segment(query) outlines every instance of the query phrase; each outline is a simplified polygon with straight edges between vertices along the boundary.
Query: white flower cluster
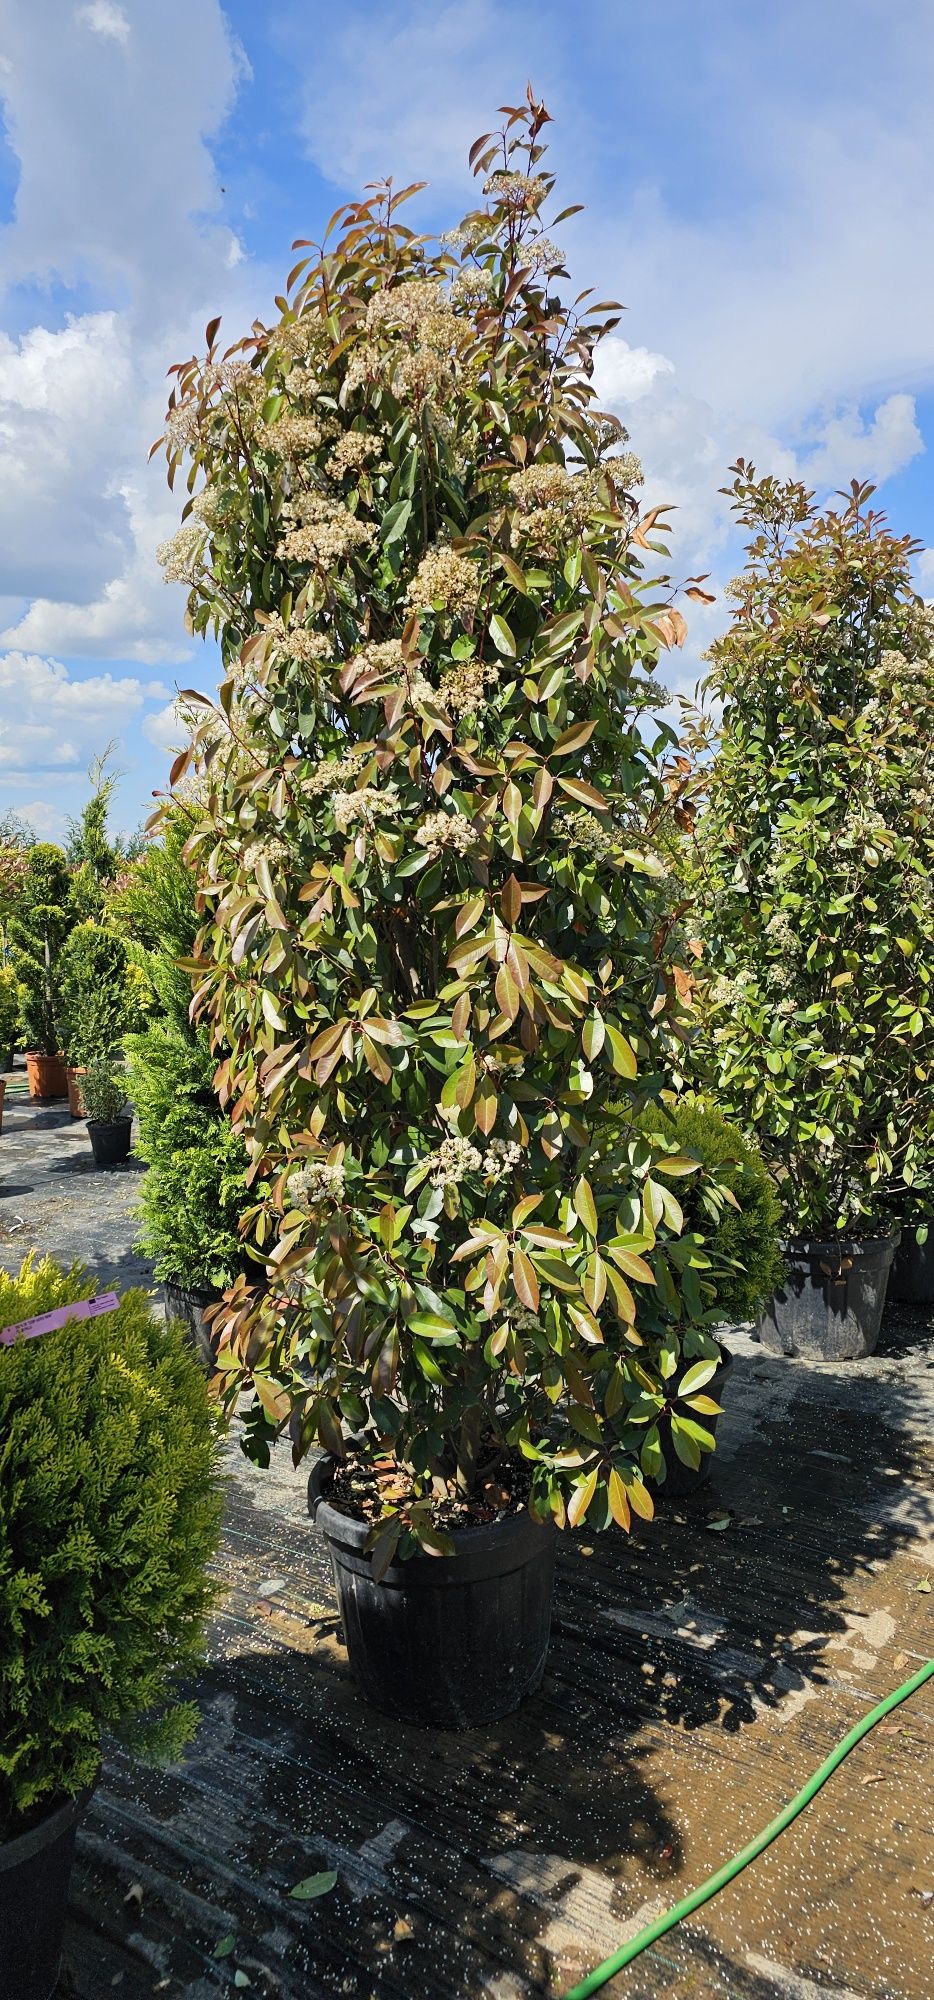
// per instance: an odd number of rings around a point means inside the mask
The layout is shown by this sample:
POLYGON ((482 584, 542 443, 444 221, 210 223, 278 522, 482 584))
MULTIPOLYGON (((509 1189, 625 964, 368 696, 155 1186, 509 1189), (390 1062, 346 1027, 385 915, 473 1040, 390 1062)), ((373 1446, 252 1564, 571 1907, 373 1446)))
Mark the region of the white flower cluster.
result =
POLYGON ((467 1139, 458 1134, 452 1134, 442 1142, 441 1146, 430 1156, 430 1168, 429 1179, 432 1186, 443 1188, 456 1186, 470 1174, 478 1172, 482 1165, 482 1156, 476 1147, 467 1139))
POLYGON ((798 946, 798 940, 788 911, 781 909, 774 912, 765 925, 765 934, 771 948, 776 951, 796 955, 798 946))
POLYGON ((338 831, 346 834, 354 824, 370 829, 378 818, 394 817, 400 808, 396 785, 390 784, 380 788, 367 785, 354 790, 336 790, 330 796, 329 801, 338 831))
POLYGON ((497 1182, 505 1180, 519 1167, 523 1156, 523 1149, 519 1142, 495 1138, 490 1141, 483 1158, 483 1170, 486 1177, 497 1182))
POLYGON ((459 351, 468 330, 457 315, 439 283, 429 279, 412 279, 374 292, 367 307, 366 328, 371 338, 362 344, 366 374, 372 373, 372 350, 375 342, 378 355, 377 368, 383 378, 391 380, 394 393, 399 398, 442 400, 453 385, 457 371, 459 351), (398 335, 387 355, 380 345, 380 337, 386 333, 398 335))
POLYGON ((261 629, 265 634, 271 636, 278 650, 299 662, 310 664, 330 658, 333 653, 333 644, 327 635, 309 630, 301 624, 292 622, 286 628, 280 615, 274 614, 261 629))
POLYGON ((539 233, 528 238, 519 245, 516 252, 516 261, 519 267, 552 271, 564 266, 566 254, 545 233, 539 233))
POLYGON ((485 266, 463 264, 451 280, 448 295, 452 303, 469 307, 488 303, 494 287, 494 274, 485 266))
POLYGON ((468 558, 453 550, 447 542, 439 541, 432 545, 422 558, 415 575, 407 587, 407 601, 415 608, 427 608, 440 605, 442 609, 463 620, 473 612, 476 606, 479 580, 477 566, 468 558))
POLYGON ((325 360, 332 343, 332 337, 325 322, 318 315, 310 313, 298 317, 290 322, 281 322, 276 329, 274 339, 276 348, 281 355, 294 362, 305 363, 313 359, 325 360))
POLYGON ((243 851, 243 865, 248 872, 252 872, 262 858, 271 865, 288 859, 290 851, 287 843, 276 837, 267 837, 257 839, 247 844, 243 851))
POLYGON ((495 663, 476 658, 458 663, 445 671, 441 678, 436 698, 439 705, 449 717, 456 718, 479 712, 485 705, 486 686, 497 678, 495 663))
POLYGON ((383 449, 383 439, 376 434, 352 428, 341 433, 335 444, 327 465, 328 473, 336 479, 341 479, 349 472, 356 471, 373 460, 378 459, 383 449))
POLYGON ((361 521, 339 502, 318 494, 301 495, 291 504, 291 517, 297 524, 290 527, 276 551, 281 560, 326 566, 345 559, 356 551, 373 543, 376 531, 372 524, 361 521))
POLYGON ((177 581, 194 586, 204 573, 204 558, 207 535, 204 523, 196 518, 188 518, 171 538, 157 547, 156 558, 163 570, 165 582, 177 581))
POLYGON ((323 440, 323 431, 320 423, 316 417, 303 415, 293 409, 284 411, 274 422, 261 424, 257 429, 256 440, 259 447, 275 457, 298 459, 317 451, 323 440))
POLYGON ((349 785, 372 754, 372 749, 365 745, 356 745, 341 757, 321 760, 302 782, 302 791, 312 797, 327 793, 336 793, 349 785))
POLYGON ((471 819, 460 811, 448 812, 441 810, 425 816, 415 832, 415 842, 427 850, 433 860, 446 850, 462 855, 466 854, 476 847, 480 836, 471 819))
POLYGON ((547 190, 547 180, 542 176, 531 176, 519 171, 501 171, 490 174, 483 187, 484 194, 493 196, 498 201, 512 207, 532 209, 537 207, 547 190))
POLYGON ((628 453, 609 461, 604 467, 570 470, 560 462, 541 460, 512 474, 508 483, 517 506, 511 532, 512 547, 527 543, 539 553, 556 556, 566 544, 569 535, 581 535, 598 514, 607 512, 613 498, 642 479, 641 467, 634 454, 628 453))
POLYGON ((322 1160, 311 1160, 291 1174, 288 1185, 290 1199, 295 1205, 312 1211, 326 1203, 337 1204, 343 1201, 345 1194, 345 1174, 343 1165, 322 1160))

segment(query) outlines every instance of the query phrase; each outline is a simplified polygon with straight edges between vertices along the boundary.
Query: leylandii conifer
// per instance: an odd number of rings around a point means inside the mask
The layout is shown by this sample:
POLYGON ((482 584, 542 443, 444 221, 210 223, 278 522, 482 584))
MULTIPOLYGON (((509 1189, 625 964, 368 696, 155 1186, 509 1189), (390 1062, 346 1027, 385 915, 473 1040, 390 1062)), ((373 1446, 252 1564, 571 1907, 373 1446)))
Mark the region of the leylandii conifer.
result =
MULTIPOLYGON (((682 636, 683 622, 641 568, 659 510, 638 519, 639 470, 617 420, 597 413, 590 381, 595 344, 616 321, 612 304, 562 300, 563 261, 542 220, 554 183, 542 166, 545 111, 531 97, 471 154, 486 199, 437 245, 409 231, 391 184, 337 213, 335 245, 301 255, 275 320, 220 356, 212 323, 207 359, 179 367, 165 434, 172 473, 187 460, 193 497, 165 565, 189 581, 192 627, 219 632, 227 674, 217 704, 196 708, 192 744, 172 771, 189 811, 204 922, 193 968, 196 1007, 225 1051, 216 1085, 271 1192, 249 1219, 266 1280, 231 1288, 221 1323, 220 1367, 228 1404, 252 1386, 246 1445, 259 1458, 287 1425, 298 1457, 316 1442, 340 1456, 348 1439, 407 1468, 409 1496, 382 1543, 438 1547, 437 1495, 473 1492, 490 1462, 525 1455, 536 1511, 599 1523, 652 1511, 643 1476, 660 1468, 656 1420, 669 1392, 696 1393, 715 1366, 697 1240, 686 1236, 671 1182, 692 1163, 653 1150, 624 1120, 605 1126, 601 1107, 625 1091, 635 1113, 671 1079, 684 983, 646 897, 659 825, 678 805, 680 784, 649 675, 660 646, 682 636)), ((683 1404, 678 1448, 696 1464, 704 1428, 683 1404)))

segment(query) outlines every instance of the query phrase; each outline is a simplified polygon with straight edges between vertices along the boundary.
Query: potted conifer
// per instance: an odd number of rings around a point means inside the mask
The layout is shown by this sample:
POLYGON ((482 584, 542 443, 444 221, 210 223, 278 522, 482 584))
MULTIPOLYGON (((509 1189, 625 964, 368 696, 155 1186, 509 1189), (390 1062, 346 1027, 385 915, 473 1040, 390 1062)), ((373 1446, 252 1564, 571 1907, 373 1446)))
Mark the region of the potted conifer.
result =
POLYGON ((201 1657, 203 1620, 215 1594, 205 1569, 217 1546, 220 1511, 216 1426, 202 1376, 177 1325, 160 1323, 142 1292, 126 1294, 116 1310, 81 1319, 66 1315, 96 1290, 89 1274, 27 1259, 17 1278, 0 1271, 0 1436, 3 1440, 3 1479, 0 1494, 0 1991, 11 2000, 49 2000, 58 1979, 69 1878, 77 1827, 100 1773, 102 1733, 113 1734, 145 1759, 174 1760, 197 1724, 197 1710, 177 1694, 201 1657), (27 1322, 51 1313, 60 1321, 36 1338, 27 1322))
POLYGON ((745 570, 730 589, 736 604, 731 629, 711 647, 708 689, 720 706, 707 809, 698 823, 699 882, 710 980, 704 1037, 719 1100, 756 1134, 776 1181, 783 1212, 785 1278, 759 1322, 760 1338, 778 1351, 844 1359, 874 1348, 899 1229, 894 1220, 927 1170, 934 1117, 934 906, 928 891, 934 855, 930 816, 934 760, 934 668, 931 614, 912 586, 910 567, 917 544, 892 532, 871 505, 872 488, 855 483, 840 505, 820 509, 801 484, 761 478, 739 460, 731 490, 738 518, 751 532, 745 570))
POLYGON ((28 852, 17 901, 8 921, 12 963, 19 985, 21 1001, 21 1038, 24 1044, 31 1097, 41 1101, 67 1095, 67 1077, 63 1051, 59 961, 61 949, 74 921, 70 903, 70 880, 65 854, 53 844, 37 843, 28 852))
POLYGON ((502 1715, 541 1679, 548 1642, 554 1527, 623 1525, 654 1510, 646 1483, 667 1398, 657 1350, 668 1339, 680 1375, 718 1365, 671 1187, 695 1162, 615 1141, 602 1114, 609 1094, 641 1107, 671 1074, 682 1019, 675 965, 645 892, 680 780, 663 765, 673 732, 643 723, 658 648, 683 636, 684 622, 641 567, 663 509, 638 516, 638 471, 618 422, 595 411, 589 380, 595 344, 616 318, 611 305, 562 303, 563 258, 542 222, 554 181, 542 164, 545 111, 532 97, 473 150, 484 198, 441 245, 410 234, 391 186, 344 211, 334 248, 300 259, 277 321, 221 354, 212 322, 206 359, 179 368, 165 435, 172 474, 189 457, 198 491, 165 558, 167 575, 188 581, 193 629, 219 632, 227 674, 216 705, 193 695, 194 738, 173 768, 204 920, 192 962, 196 1014, 214 1033, 219 1093, 247 1144, 256 1197, 247 1221, 267 1282, 230 1286, 219 1326, 218 1377, 228 1411, 246 1394, 245 1448, 262 1463, 285 1433, 297 1459, 320 1447, 308 1499, 333 1555, 352 1665, 371 1697, 392 1712, 451 1726, 502 1715))
POLYGON ((122 1163, 128 1156, 131 1144, 132 1118, 127 1106, 126 1075, 108 1062, 100 1060, 91 1064, 83 1074, 82 1091, 89 1137, 96 1166, 108 1167, 122 1163))

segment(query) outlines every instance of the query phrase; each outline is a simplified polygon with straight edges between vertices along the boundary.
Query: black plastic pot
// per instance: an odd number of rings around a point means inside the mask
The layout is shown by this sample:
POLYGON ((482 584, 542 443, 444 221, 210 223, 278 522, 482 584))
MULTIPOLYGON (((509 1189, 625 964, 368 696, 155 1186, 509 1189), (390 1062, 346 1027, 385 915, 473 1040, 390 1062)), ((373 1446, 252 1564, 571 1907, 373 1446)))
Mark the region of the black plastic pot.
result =
POLYGON ((900 1239, 897 1231, 884 1238, 820 1242, 810 1239, 791 1239, 781 1245, 786 1269, 785 1281, 757 1323, 756 1334, 769 1351, 818 1360, 839 1360, 865 1357, 874 1351, 880 1328, 890 1268, 900 1239))
POLYGON ((555 1546, 555 1528, 534 1522, 527 1510, 487 1525, 456 1530, 454 1556, 431 1557, 420 1551, 408 1561, 392 1565, 379 1583, 373 1580, 370 1556, 363 1551, 370 1525, 343 1514, 323 1497, 333 1468, 325 1457, 312 1470, 308 1490, 308 1510, 324 1536, 332 1563, 350 1666, 364 1694, 385 1714, 437 1728, 460 1729, 489 1724, 510 1712, 541 1685, 550 1637, 555 1546))
POLYGON ((213 1373, 214 1359, 209 1329, 204 1320, 204 1310, 218 1303, 218 1295, 210 1290, 185 1288, 164 1280, 162 1288, 167 1317, 181 1320, 187 1328, 195 1351, 205 1367, 213 1373))
POLYGON ((9 1047, 0 1051, 0 1074, 8 1074, 13 1072, 15 1064, 15 1045, 11 1044, 9 1047))
POLYGON ((28 1832, 11 1841, 0 1843, 0 1994, 7 2000, 48 2000, 55 1990, 60 1970, 69 1885, 78 1825, 94 1788, 90 1787, 61 1805, 28 1832))
POLYGON ((934 1304, 934 1214, 927 1225, 927 1236, 923 1242, 918 1241, 915 1226, 909 1225, 902 1230, 901 1238, 891 1266, 888 1289, 888 1297, 897 1302, 924 1305, 934 1304))
POLYGON ((104 1167, 116 1165, 124 1161, 130 1153, 132 1120, 127 1116, 111 1122, 88 1121, 87 1128, 96 1165, 104 1167))
MULTIPOLYGON (((683 1463, 678 1456, 672 1439, 670 1417, 666 1412, 659 1421, 658 1428, 666 1463, 666 1476, 664 1482, 648 1481, 653 1491, 664 1497, 675 1499, 687 1497, 703 1486, 710 1474, 712 1453, 702 1454, 699 1466, 695 1469, 683 1463)), ((722 1359, 710 1381, 704 1385, 703 1393, 722 1403, 724 1389, 733 1368, 733 1357, 725 1347, 721 1347, 722 1359)), ((685 1407, 684 1414, 699 1422, 715 1436, 719 1419, 717 1415, 701 1415, 685 1407)))

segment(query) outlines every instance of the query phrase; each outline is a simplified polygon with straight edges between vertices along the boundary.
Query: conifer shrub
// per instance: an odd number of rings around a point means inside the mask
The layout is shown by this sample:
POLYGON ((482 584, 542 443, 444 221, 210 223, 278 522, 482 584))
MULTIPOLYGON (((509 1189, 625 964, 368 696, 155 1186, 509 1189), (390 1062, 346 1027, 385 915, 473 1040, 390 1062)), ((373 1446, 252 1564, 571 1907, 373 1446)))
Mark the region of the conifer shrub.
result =
POLYGON ((53 1057, 61 1051, 63 1026, 60 980, 60 953, 74 922, 68 865, 63 851, 52 843, 38 843, 28 851, 15 902, 6 922, 12 961, 20 985, 21 1035, 25 1049, 53 1057))
POLYGON ((128 957, 126 944, 114 927, 87 919, 75 925, 61 951, 58 968, 64 1043, 69 1062, 77 1068, 114 1052, 131 1023, 133 1003, 128 982, 128 957))
MULTIPOLYGON (((158 1761, 175 1759, 197 1726, 198 1709, 178 1692, 201 1658, 204 1620, 216 1593, 206 1571, 218 1541, 221 1506, 216 1423, 203 1377, 179 1327, 157 1322, 143 1292, 130 1292, 113 1312, 0 1347, 0 1840, 13 1836, 61 1798, 79 1793, 93 1778, 100 1762, 102 1733, 111 1732, 139 1756, 158 1761)), ((0 1329, 95 1295, 94 1281, 77 1266, 65 1274, 52 1261, 27 1258, 16 1278, 0 1272, 0 1329)))
POLYGON ((698 1160, 699 1172, 683 1181, 680 1198, 688 1228, 700 1237, 711 1268, 702 1278, 703 1289, 709 1293, 711 1310, 719 1321, 736 1323, 753 1319, 781 1281, 783 1267, 779 1241, 781 1205, 773 1180, 757 1148, 734 1123, 724 1117, 715 1104, 693 1093, 654 1107, 640 1118, 641 1130, 674 1153, 698 1160))
POLYGON ((598 1526, 652 1510, 643 1475, 657 1464, 663 1345, 691 1389, 712 1374, 717 1358, 672 1182, 695 1167, 640 1138, 612 1139, 602 1109, 620 1091, 639 1109, 672 1080, 688 983, 648 890, 684 781, 651 675, 660 650, 684 634, 668 583, 645 573, 665 551, 657 508, 639 516, 639 471, 619 422, 596 409, 590 379, 597 342, 617 321, 612 303, 563 296, 567 273, 546 221, 555 181, 543 164, 544 109, 529 96, 471 155, 485 194, 456 230, 436 244, 404 226, 402 204, 415 190, 384 187, 339 212, 337 240, 299 258, 273 320, 222 352, 211 322, 207 355, 177 368, 165 435, 171 478, 185 468, 193 496, 165 557, 166 575, 188 583, 191 627, 219 634, 226 673, 216 704, 192 694, 193 740, 173 766, 204 923, 191 959, 196 1013, 215 1039, 218 1089, 246 1143, 256 1195, 248 1225, 266 1282, 229 1288, 218 1359, 228 1408, 249 1392, 245 1445, 260 1461, 287 1428, 297 1458, 313 1446, 394 1458, 407 1499, 386 1506, 376 1559, 449 1546, 439 1528, 450 1495, 474 1495, 489 1464, 525 1458, 535 1513, 598 1526))

